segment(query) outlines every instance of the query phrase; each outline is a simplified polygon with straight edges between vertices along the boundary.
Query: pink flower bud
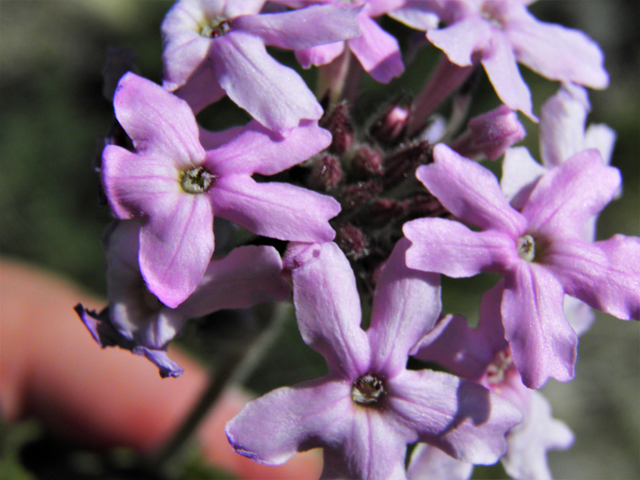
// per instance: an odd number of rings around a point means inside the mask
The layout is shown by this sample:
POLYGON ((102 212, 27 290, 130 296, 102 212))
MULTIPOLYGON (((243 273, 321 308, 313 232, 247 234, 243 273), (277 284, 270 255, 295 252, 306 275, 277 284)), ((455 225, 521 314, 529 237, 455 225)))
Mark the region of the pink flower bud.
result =
POLYGON ((398 104, 396 101, 379 116, 372 124, 369 130, 370 134, 379 141, 388 144, 396 144, 404 135, 409 114, 409 109, 398 104))
POLYGON ((524 128, 517 118, 517 114, 504 105, 496 109, 474 118, 468 122, 469 129, 450 147, 466 158, 476 158, 483 155, 490 160, 494 160, 498 158, 513 144, 523 139, 526 134, 524 128))

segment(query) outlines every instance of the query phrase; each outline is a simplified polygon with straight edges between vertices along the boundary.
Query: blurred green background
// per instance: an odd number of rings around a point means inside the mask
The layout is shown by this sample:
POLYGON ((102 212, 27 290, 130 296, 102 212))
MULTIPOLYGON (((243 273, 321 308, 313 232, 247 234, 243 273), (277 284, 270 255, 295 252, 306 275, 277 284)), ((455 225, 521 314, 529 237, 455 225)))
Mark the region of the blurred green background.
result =
MULTIPOLYGON (((0 5, 0 251, 2 256, 23 260, 68 277, 95 293, 105 295, 104 260, 100 239, 109 217, 108 209, 98 206, 98 178, 91 165, 100 150, 100 139, 108 131, 112 118, 112 107, 102 96, 102 71, 108 46, 132 48, 138 55, 136 63, 142 75, 160 83, 162 70, 159 26, 171 2, 158 0, 1 0, 0 5)), ((555 416, 565 421, 577 435, 573 448, 566 452, 552 452, 549 456, 552 471, 557 479, 640 479, 640 323, 624 322, 599 314, 597 322, 581 340, 576 380, 565 385, 551 380, 543 390, 553 405, 555 416)), ((591 122, 608 124, 619 134, 612 163, 623 172, 625 194, 602 213, 599 224, 599 239, 618 233, 640 235, 640 100, 639 96, 640 60, 640 9, 636 0, 542 0, 529 8, 540 19, 580 29, 596 40, 604 50, 612 85, 603 92, 590 92, 592 107, 591 122)), ((288 335, 282 338, 254 383, 255 389, 264 390, 314 376, 312 368, 300 367, 300 357, 309 354, 292 324, 288 335)), ((400 87, 414 93, 427 74, 423 63, 411 65, 405 78, 382 87, 367 81, 362 110, 370 111, 378 107, 372 101, 380 94, 393 95, 400 87)), ((473 317, 482 290, 476 282, 445 284, 445 304, 473 317), (460 305, 460 292, 470 291, 468 304, 460 305)), ((532 88, 535 111, 559 87, 520 67, 526 80, 532 88)), ((498 103, 486 79, 479 87, 475 114, 498 103)), ((536 126, 521 117, 529 134, 524 144, 538 157, 536 126)), ((496 470, 476 469, 476 477, 496 475, 496 470)), ((278 57, 291 62, 292 54, 286 53, 278 57)), ((427 52, 423 58, 435 58, 434 52, 427 52)), ((219 118, 228 118, 225 109, 219 118)))

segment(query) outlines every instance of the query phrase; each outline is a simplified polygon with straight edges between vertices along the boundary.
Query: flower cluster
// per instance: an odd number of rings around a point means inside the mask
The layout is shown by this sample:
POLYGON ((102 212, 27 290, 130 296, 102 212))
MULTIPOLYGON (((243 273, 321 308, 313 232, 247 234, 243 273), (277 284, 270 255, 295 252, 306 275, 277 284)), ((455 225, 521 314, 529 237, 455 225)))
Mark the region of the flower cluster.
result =
POLYGON ((619 235, 594 243, 596 215, 622 190, 620 172, 609 164, 616 135, 604 124, 584 128, 589 106, 586 88, 605 88, 609 82, 599 47, 583 33, 535 20, 522 0, 309 0, 180 0, 170 9, 162 25, 164 76, 162 87, 129 71, 120 78, 113 100, 119 134, 107 138, 100 167, 102 186, 115 220, 105 236, 109 305, 100 312, 75 309, 100 346, 116 345, 151 359, 163 376, 178 377, 183 370, 166 355, 167 347, 189 320, 223 309, 247 308, 266 301, 287 301, 292 291, 299 331, 305 343, 324 357, 329 371, 324 377, 275 390, 251 402, 225 427, 228 440, 238 453, 267 464, 282 464, 298 451, 323 448, 325 478, 388 479, 468 479, 475 464, 492 464, 501 459, 508 474, 517 479, 550 479, 545 451, 568 448, 574 437, 566 425, 552 418, 549 404, 537 390, 551 377, 564 382, 573 379, 579 335, 589 328, 595 308, 622 319, 640 319, 640 239, 619 235), (401 97, 362 123, 354 122, 359 80, 363 72, 382 84, 402 75, 405 67, 400 42, 377 23, 386 15, 444 53, 416 99, 401 97), (486 271, 503 277, 483 295, 476 328, 454 312, 441 312, 440 276, 471 277, 486 271), (523 147, 512 147, 526 135, 516 111, 537 121, 529 90, 519 73, 517 61, 563 86, 540 109, 541 164, 523 147), (248 124, 219 132, 207 131, 195 115, 226 96, 253 117, 248 124), (465 118, 481 64, 503 105, 470 120, 465 118), (318 100, 294 68, 275 61, 267 47, 291 50, 302 68, 319 67, 318 100), (501 181, 479 162, 504 157, 501 181), (454 104, 448 119, 433 112, 452 95, 454 104), (227 237, 214 229, 214 218, 227 220, 227 237), (371 317, 363 322, 361 305, 371 304, 371 317), (415 444, 406 467, 407 446, 415 444))

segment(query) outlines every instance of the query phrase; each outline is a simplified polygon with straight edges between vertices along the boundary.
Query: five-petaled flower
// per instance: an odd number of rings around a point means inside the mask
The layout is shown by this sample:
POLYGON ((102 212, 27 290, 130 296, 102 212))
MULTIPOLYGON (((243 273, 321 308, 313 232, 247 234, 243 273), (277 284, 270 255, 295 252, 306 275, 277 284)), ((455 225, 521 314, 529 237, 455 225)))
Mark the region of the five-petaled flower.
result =
MULTIPOLYGON (((522 208, 536 183, 549 169, 561 164, 578 152, 591 148, 596 148, 606 164, 610 162, 616 136, 614 131, 605 124, 586 125, 586 118, 590 108, 587 92, 584 88, 571 84, 563 84, 557 93, 545 102, 541 108, 539 130, 541 164, 535 161, 526 147, 507 148, 503 162, 503 171, 500 183, 503 192, 512 206, 518 210, 522 208)), ((564 311, 567 318, 578 335, 588 329, 595 319, 593 312, 585 303, 573 297, 565 296, 564 311)), ((595 242, 597 215, 593 215, 583 226, 580 235, 587 242, 595 242)))
MULTIPOLYGON (((377 82, 387 83, 404 72, 404 66, 398 42, 394 36, 388 33, 380 27, 375 18, 394 11, 404 4, 404 0, 368 0, 354 3, 363 6, 356 18, 362 35, 347 40, 296 51, 296 57, 304 68, 308 68, 312 65, 318 66, 328 64, 344 53, 346 49, 354 55, 360 63, 363 69, 369 73, 377 82)), ((313 0, 317 3, 335 3, 335 0, 313 0)))
POLYGON ((168 13, 161 26, 164 43, 163 59, 165 68, 164 87, 171 91, 178 90, 178 95, 187 100, 194 110, 198 111, 227 94, 233 101, 266 127, 283 132, 299 125, 301 120, 317 120, 324 114, 321 106, 298 73, 274 60, 267 51, 267 46, 296 50, 334 42, 361 35, 356 20, 359 9, 345 6, 323 5, 305 7, 298 10, 274 13, 260 13, 265 1, 211 0, 179 0, 168 13))
MULTIPOLYGON (((539 21, 529 13, 526 6, 536 0, 445 0, 437 11, 442 21, 446 24, 445 28, 427 30, 427 39, 445 52, 451 62, 462 67, 469 66, 478 62, 482 64, 498 95, 504 104, 514 110, 519 110, 531 118, 535 118, 532 111, 530 91, 520 75, 516 62, 520 62, 536 72, 549 79, 575 83, 598 89, 607 88, 608 76, 603 66, 603 55, 598 45, 582 32, 557 25, 539 21)), ((424 2, 431 7, 434 2, 424 2)))
POLYGON ((281 464, 298 451, 319 447, 324 449, 324 478, 389 479, 406 478, 404 465, 407 443, 426 442, 454 457, 472 463, 489 464, 495 462, 506 450, 504 434, 521 421, 521 414, 515 407, 478 384, 445 373, 428 370, 406 370, 407 356, 417 342, 433 327, 440 311, 440 289, 438 275, 407 269, 404 259, 408 241, 401 240, 392 253, 379 278, 374 296, 370 327, 366 331, 361 328, 361 307, 354 274, 343 252, 333 243, 303 247, 288 259, 291 268, 298 325, 305 342, 324 356, 329 368, 326 376, 290 387, 281 388, 249 403, 226 427, 227 436, 236 451, 262 463, 281 464))
POLYGON ((233 130, 227 141, 206 152, 199 140, 199 131, 193 114, 187 103, 150 81, 128 72, 121 80, 114 99, 116 117, 132 140, 135 148, 133 152, 111 144, 104 149, 101 168, 102 182, 112 210, 119 219, 136 219, 142 221, 140 233, 140 268, 149 290, 167 306, 174 308, 191 294, 202 278, 214 251, 213 214, 232 221, 254 233, 283 240, 311 241, 330 241, 336 234, 327 222, 341 210, 335 199, 292 185, 280 183, 258 183, 251 178, 251 174, 272 175, 301 162, 329 145, 332 136, 314 122, 304 122, 285 137, 266 129, 254 121, 242 128, 233 130))
POLYGON ((640 319, 640 238, 617 235, 606 241, 590 243, 582 239, 580 233, 584 224, 611 201, 620 184, 620 175, 617 169, 605 165, 597 150, 592 149, 577 153, 560 165, 548 171, 536 184, 521 212, 514 209, 507 203, 493 174, 473 161, 461 157, 442 143, 434 147, 434 163, 417 169, 417 177, 455 217, 483 230, 476 232, 457 221, 434 218, 425 218, 408 222, 402 229, 413 245, 407 253, 407 266, 425 271, 442 273, 451 277, 468 277, 483 272, 501 273, 504 277, 498 284, 502 291, 501 314, 507 340, 510 344, 516 365, 527 388, 540 388, 550 376, 562 382, 573 378, 578 336, 564 316, 563 303, 565 293, 581 300, 593 307, 622 319, 640 319))
MULTIPOLYGON (((501 460, 508 474, 514 479, 529 479, 552 480, 546 458, 547 449, 567 449, 573 443, 573 434, 564 423, 552 417, 549 402, 538 392, 526 388, 514 363, 509 346, 505 339, 500 316, 501 290, 495 287, 483 296, 480 307, 481 317, 477 328, 470 328, 466 318, 456 315, 448 315, 440 319, 433 330, 425 336, 416 348, 415 357, 425 361, 436 362, 462 378, 478 382, 490 390, 513 403, 524 414, 523 422, 512 429, 507 436, 507 453, 501 460)), ((471 476, 472 466, 444 456, 429 446, 421 446, 414 451, 408 471, 410 480, 433 478, 452 480, 466 480, 471 476)))

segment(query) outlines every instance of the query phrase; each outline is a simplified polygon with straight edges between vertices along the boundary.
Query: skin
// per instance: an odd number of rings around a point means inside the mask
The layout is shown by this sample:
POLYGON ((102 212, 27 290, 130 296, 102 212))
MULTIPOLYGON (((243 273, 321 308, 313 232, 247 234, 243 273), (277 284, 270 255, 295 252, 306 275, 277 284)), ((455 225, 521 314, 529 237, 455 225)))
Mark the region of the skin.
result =
MULTIPOLYGON (((207 374, 204 368, 179 351, 170 349, 170 356, 186 370, 179 379, 161 379, 155 367, 144 358, 116 348, 100 349, 71 308, 80 301, 87 308, 101 309, 106 302, 90 295, 68 281, 26 265, 0 258, 0 411, 5 421, 10 422, 35 417, 53 431, 87 448, 103 450, 118 446, 129 447, 143 454, 149 454, 161 447, 188 412, 207 383, 207 374)), ((319 450, 297 455, 284 465, 276 467, 261 465, 233 452, 224 433, 224 426, 249 400, 248 394, 232 388, 227 391, 205 419, 197 433, 203 455, 213 465, 245 479, 316 479, 322 470, 319 450)))

